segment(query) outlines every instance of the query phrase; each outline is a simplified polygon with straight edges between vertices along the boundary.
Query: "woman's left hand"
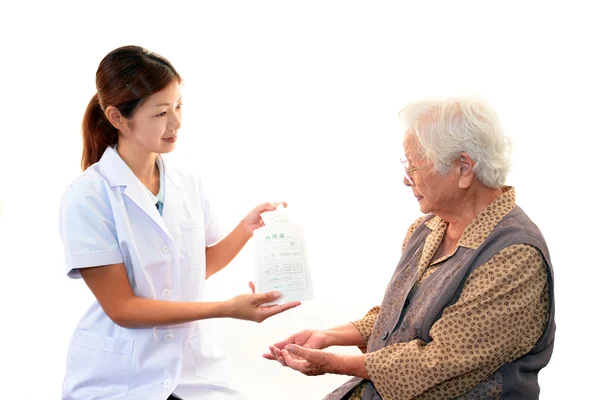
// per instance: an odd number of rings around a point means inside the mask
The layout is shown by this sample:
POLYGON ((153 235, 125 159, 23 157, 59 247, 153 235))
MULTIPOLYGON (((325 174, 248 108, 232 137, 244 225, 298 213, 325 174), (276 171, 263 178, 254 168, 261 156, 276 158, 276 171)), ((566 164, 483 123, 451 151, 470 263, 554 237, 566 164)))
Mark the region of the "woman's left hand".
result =
POLYGON ((284 207, 288 207, 286 202, 276 202, 274 203, 268 202, 260 205, 256 207, 243 219, 242 223, 246 231, 250 234, 256 229, 257 229, 265 225, 261 218, 260 214, 266 211, 271 211, 276 209, 279 204, 283 204, 284 207))
POLYGON ((322 375, 328 373, 334 373, 338 374, 343 373, 340 368, 343 364, 342 356, 322 350, 317 350, 295 345, 288 345, 282 350, 282 354, 287 366, 304 374, 310 376, 322 375))
POLYGON ((360 377, 364 379, 370 379, 365 364, 365 355, 336 354, 322 350, 310 349, 312 348, 289 344, 281 352, 287 367, 291 368, 309 376, 322 375, 327 373, 354 376, 360 377))

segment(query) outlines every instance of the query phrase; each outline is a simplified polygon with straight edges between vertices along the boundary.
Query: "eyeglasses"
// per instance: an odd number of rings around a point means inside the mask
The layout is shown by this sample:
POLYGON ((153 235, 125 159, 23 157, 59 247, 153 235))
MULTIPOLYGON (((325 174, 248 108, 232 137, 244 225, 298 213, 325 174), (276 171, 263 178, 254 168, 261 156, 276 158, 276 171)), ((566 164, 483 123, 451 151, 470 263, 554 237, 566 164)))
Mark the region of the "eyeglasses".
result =
POLYGON ((429 167, 427 166, 417 167, 413 167, 409 168, 408 165, 408 160, 401 160, 403 167, 405 177, 410 184, 413 185, 412 176, 415 171, 427 169, 429 167))

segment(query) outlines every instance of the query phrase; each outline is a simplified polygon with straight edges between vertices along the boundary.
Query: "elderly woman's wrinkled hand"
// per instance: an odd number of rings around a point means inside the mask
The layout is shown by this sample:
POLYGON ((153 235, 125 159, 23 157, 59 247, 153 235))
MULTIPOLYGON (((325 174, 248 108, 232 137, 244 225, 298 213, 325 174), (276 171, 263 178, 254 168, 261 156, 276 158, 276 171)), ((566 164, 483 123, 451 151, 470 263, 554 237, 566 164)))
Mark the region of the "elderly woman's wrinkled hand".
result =
POLYGON ((337 355, 326 351, 313 349, 296 345, 287 345, 281 352, 286 365, 291 368, 309 376, 322 375, 328 373, 341 373, 340 369, 343 364, 342 356, 337 355))
POLYGON ((281 350, 288 345, 297 345, 308 348, 315 349, 323 349, 328 347, 325 333, 320 331, 312 330, 304 330, 293 335, 288 338, 269 347, 270 353, 263 354, 263 357, 270 360, 275 360, 279 362, 284 366, 287 366, 283 357, 281 350))

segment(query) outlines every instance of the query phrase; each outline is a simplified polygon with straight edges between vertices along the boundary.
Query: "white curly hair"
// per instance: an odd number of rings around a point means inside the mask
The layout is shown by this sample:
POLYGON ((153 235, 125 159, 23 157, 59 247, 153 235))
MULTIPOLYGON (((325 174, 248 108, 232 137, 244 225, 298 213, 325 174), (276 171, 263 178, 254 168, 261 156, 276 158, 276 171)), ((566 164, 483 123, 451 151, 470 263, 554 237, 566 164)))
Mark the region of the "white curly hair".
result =
POLYGON ((415 136, 420 144, 420 153, 427 159, 433 162, 434 170, 441 174, 447 173, 453 161, 457 159, 462 151, 467 153, 475 162, 474 172, 481 183, 485 186, 491 188, 500 188, 505 184, 506 178, 511 165, 510 155, 512 148, 511 140, 505 136, 494 109, 482 98, 464 96, 439 99, 424 100, 411 103, 401 110, 399 115, 405 124, 406 132, 415 136))

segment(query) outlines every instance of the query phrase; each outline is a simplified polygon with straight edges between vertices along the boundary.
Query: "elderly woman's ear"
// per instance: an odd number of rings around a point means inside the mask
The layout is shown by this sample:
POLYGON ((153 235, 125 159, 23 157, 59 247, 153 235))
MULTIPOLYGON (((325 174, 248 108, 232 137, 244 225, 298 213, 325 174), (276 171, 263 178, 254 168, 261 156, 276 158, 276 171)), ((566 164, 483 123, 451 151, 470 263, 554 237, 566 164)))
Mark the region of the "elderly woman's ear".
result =
POLYGON ((463 152, 458 159, 458 163, 460 170, 458 184, 459 188, 464 189, 468 189, 473 183, 476 178, 474 172, 475 162, 468 154, 463 152))

